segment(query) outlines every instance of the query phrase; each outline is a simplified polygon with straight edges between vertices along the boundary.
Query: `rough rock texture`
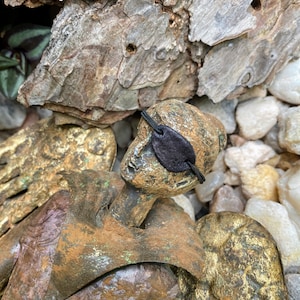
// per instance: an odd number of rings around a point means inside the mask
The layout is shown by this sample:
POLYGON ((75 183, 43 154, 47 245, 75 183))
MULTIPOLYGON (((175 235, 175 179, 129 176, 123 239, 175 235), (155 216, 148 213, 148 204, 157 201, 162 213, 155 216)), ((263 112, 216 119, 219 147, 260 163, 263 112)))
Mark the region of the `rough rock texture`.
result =
POLYGON ((20 221, 32 211, 43 204, 46 200, 64 185, 62 178, 59 172, 70 170, 82 170, 86 169, 103 170, 110 170, 112 166, 116 153, 116 146, 114 136, 110 128, 102 129, 97 128, 83 129, 77 126, 65 126, 61 127, 55 126, 53 119, 44 119, 14 135, 1 144, 0 153, 1 166, 0 171, 0 236, 14 224, 20 221))
POLYGON ((112 123, 127 116, 135 111, 149 106, 158 101, 174 98, 186 101, 197 93, 199 96, 206 95, 215 102, 247 92, 248 88, 270 82, 276 72, 294 56, 297 55, 300 37, 299 30, 299 4, 279 1, 262 3, 254 1, 230 2, 215 1, 209 5, 202 1, 175 1, 154 2, 150 0, 145 0, 136 5, 136 1, 125 0, 90 3, 77 0, 66 1, 52 28, 52 34, 50 44, 37 68, 20 89, 18 100, 25 105, 39 105, 80 119, 85 122, 99 126, 112 123), (214 7, 223 7, 221 12, 214 7), (205 26, 201 27, 199 23, 204 22, 205 26))
POLYGON ((241 171, 253 168, 259 163, 261 163, 275 156, 275 151, 270 147, 266 145, 260 141, 249 141, 239 147, 235 147, 227 148, 225 152, 225 162, 230 169, 233 174, 240 174, 241 171))

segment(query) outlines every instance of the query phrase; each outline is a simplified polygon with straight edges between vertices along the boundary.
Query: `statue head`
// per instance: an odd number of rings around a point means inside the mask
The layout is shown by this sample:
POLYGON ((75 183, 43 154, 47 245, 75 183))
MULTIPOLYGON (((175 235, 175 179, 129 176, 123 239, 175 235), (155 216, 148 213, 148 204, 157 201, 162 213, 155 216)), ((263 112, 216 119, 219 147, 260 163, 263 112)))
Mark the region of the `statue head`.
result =
MULTIPOLYGON (((209 172, 220 151, 222 151, 226 144, 226 133, 222 123, 213 116, 209 114, 205 114, 196 107, 186 103, 176 100, 169 100, 157 104, 148 109, 146 115, 151 118, 154 123, 158 125, 165 125, 171 133, 168 136, 169 140, 162 145, 159 143, 154 143, 155 130, 147 120, 143 119, 139 123, 137 136, 128 149, 121 163, 121 175, 123 179, 137 188, 141 189, 147 193, 156 194, 163 196, 171 196, 186 192, 194 187, 198 182, 197 170, 202 174, 209 172), (194 152, 195 160, 190 167, 185 168, 175 167, 175 171, 169 171, 174 169, 174 164, 172 160, 182 156, 185 164, 185 158, 190 156, 189 150, 194 152), (182 141, 186 140, 190 147, 182 149, 182 141), (172 137, 179 138, 178 141, 171 141, 172 137), (163 152, 163 162, 160 156, 160 152, 163 152), (173 169, 168 167, 168 165, 173 165, 173 169), (176 153, 177 149, 179 154, 176 153)), ((165 139, 162 134, 161 139, 165 139)))

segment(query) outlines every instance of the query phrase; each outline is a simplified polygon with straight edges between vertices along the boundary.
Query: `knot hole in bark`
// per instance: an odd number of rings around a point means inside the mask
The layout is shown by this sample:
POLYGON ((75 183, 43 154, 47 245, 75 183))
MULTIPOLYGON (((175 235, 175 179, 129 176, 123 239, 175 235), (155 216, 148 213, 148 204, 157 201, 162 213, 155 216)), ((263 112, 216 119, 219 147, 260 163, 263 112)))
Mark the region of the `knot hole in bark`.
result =
POLYGON ((261 1, 259 0, 253 0, 251 3, 252 8, 255 10, 260 10, 261 8, 261 1))
POLYGON ((137 49, 136 45, 135 45, 131 43, 130 43, 126 46, 126 50, 130 55, 131 53, 131 55, 136 53, 137 49))

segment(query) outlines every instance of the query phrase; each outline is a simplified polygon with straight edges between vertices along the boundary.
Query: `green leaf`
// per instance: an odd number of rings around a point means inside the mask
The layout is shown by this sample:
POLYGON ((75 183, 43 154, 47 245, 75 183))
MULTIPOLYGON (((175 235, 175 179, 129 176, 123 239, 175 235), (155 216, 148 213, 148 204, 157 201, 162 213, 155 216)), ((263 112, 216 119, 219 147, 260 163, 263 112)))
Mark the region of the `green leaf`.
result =
POLYGON ((19 63, 19 61, 15 59, 11 58, 8 58, 4 56, 1 53, 0 55, 0 70, 2 70, 12 67, 17 66, 19 63))

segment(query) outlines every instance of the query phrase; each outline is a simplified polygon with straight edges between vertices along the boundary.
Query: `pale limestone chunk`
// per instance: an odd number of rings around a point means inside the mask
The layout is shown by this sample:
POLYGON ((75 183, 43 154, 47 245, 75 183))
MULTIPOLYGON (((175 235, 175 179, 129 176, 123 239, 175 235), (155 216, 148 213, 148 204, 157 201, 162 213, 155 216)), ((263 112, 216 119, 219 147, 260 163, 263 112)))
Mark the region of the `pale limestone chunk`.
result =
POLYGON ((232 211, 233 212, 243 212, 244 208, 244 206, 243 202, 237 195, 232 187, 227 185, 225 185, 218 189, 218 190, 215 194, 211 203, 210 204, 210 212, 232 211))
POLYGON ((194 0, 189 8, 189 12, 191 16, 189 40, 193 42, 197 41, 201 41, 211 46, 225 40, 231 39, 241 35, 252 29, 254 29, 256 25, 256 18, 250 13, 249 8, 251 1, 247 0, 237 2, 235 1, 224 1, 194 0))
POLYGON ((219 187, 223 185, 225 177, 224 173, 219 171, 215 171, 206 175, 206 181, 202 184, 198 184, 195 189, 199 200, 202 202, 207 202, 211 201, 215 192, 219 187))
POLYGON ((213 115, 221 121, 225 128, 227 134, 231 134, 235 131, 236 125, 236 121, 234 116, 236 107, 238 102, 235 98, 235 100, 225 100, 219 103, 213 103, 209 98, 205 97, 200 97, 202 98, 197 98, 192 100, 191 103, 192 104, 196 106, 202 111, 205 113, 209 113, 213 115))
POLYGON ((278 201, 277 184, 279 177, 278 173, 272 166, 264 164, 260 164, 254 168, 242 171, 241 175, 242 187, 243 192, 248 199, 254 197, 266 200, 278 201))
POLYGON ((269 86, 269 91, 275 96, 280 99, 291 104, 300 105, 300 59, 291 62, 286 65, 281 71, 277 73, 270 87, 269 86))
POLYGON ((239 126, 240 134, 245 138, 250 140, 254 140, 259 139, 265 136, 272 127, 277 123, 277 119, 279 112, 279 106, 277 102, 276 98, 270 96, 263 98, 258 98, 241 103, 237 106, 236 115, 237 122, 239 126))
POLYGON ((178 205, 183 209, 186 214, 188 214, 190 218, 194 221, 195 221, 195 213, 194 208, 189 198, 182 194, 181 195, 173 196, 172 198, 176 203, 178 205))
POLYGON ((290 217, 297 226, 299 234, 300 236, 300 165, 296 163, 296 165, 287 171, 285 173, 278 181, 278 187, 279 199, 281 203, 285 206, 288 212, 290 217))
POLYGON ((275 240, 278 248, 281 255, 283 266, 285 270, 292 266, 300 266, 300 244, 299 231, 296 227, 294 223, 289 217, 288 211, 286 209, 282 204, 271 201, 268 201, 256 198, 252 198, 247 201, 245 212, 246 216, 247 215, 254 219, 263 225, 271 234, 275 240))
POLYGON ((276 154, 274 150, 260 141, 248 141, 240 147, 235 147, 227 148, 225 152, 225 161, 226 165, 230 168, 231 172, 235 174, 240 174, 241 171, 253 168, 259 163, 261 163, 271 158, 276 154))

